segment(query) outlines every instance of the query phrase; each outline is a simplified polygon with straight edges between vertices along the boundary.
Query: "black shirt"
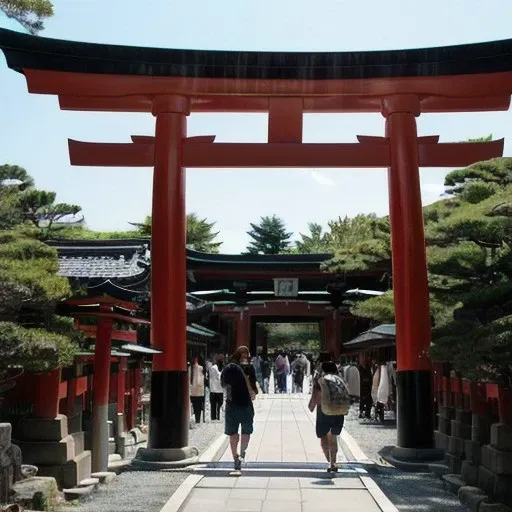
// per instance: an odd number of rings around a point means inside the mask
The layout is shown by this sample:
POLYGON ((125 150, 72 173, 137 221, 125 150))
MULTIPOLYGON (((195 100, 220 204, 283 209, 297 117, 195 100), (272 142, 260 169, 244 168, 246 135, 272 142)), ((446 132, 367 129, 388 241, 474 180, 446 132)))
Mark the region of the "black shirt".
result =
POLYGON ((228 404, 242 407, 252 405, 252 400, 247 385, 246 377, 243 369, 238 365, 234 363, 230 363, 223 369, 221 376, 221 385, 226 388, 227 392, 226 400, 228 404))

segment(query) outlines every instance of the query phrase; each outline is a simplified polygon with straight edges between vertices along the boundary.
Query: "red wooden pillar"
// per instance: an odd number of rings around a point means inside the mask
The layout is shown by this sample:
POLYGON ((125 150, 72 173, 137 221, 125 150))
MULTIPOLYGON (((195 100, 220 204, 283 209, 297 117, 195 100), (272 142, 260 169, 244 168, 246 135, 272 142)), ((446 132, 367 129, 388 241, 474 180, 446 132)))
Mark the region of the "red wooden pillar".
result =
MULTIPOLYGON (((111 347, 111 339, 113 324, 112 318, 104 317, 100 317, 97 329, 94 362, 93 385, 93 397, 92 414, 93 418, 92 431, 92 471, 97 472, 106 471, 108 468, 108 443, 109 439, 108 430, 108 410, 109 390, 111 347)), ((105 306, 100 306, 100 312, 109 312, 112 308, 105 306)))
POLYGON ((55 418, 59 412, 59 396, 61 373, 61 369, 59 368, 48 372, 38 373, 35 380, 37 385, 36 398, 33 409, 34 416, 41 418, 55 418))
POLYGON ((419 172, 416 118, 420 113, 420 103, 417 95, 404 95, 384 97, 382 113, 386 119, 386 135, 389 141, 391 166, 389 170, 389 192, 393 263, 393 287, 395 306, 397 361, 397 422, 398 446, 402 448, 428 449, 433 447, 433 422, 434 418, 431 367, 427 352, 430 344, 431 334, 427 272, 419 172))
POLYGON ((126 377, 126 358, 122 357, 124 358, 120 358, 119 364, 119 368, 117 378, 117 414, 125 414, 125 399, 126 377))
POLYGON ((244 311, 240 311, 240 313, 236 317, 236 345, 235 349, 241 346, 250 346, 250 319, 248 313, 244 311))
POLYGON ((73 374, 67 382, 67 401, 66 412, 68 417, 74 416, 75 412, 75 407, 77 392, 76 365, 73 368, 73 374))
POLYGON ((152 221, 151 318, 151 333, 152 345, 164 352, 154 356, 151 384, 151 407, 148 445, 149 449, 165 450, 166 461, 175 456, 182 457, 182 448, 188 446, 189 410, 189 392, 186 361, 186 222, 185 199, 185 171, 182 165, 182 143, 186 136, 186 117, 189 113, 189 101, 186 97, 169 95, 154 97, 152 112, 156 119, 153 188, 152 221), (173 453, 168 449, 176 449, 173 453))
POLYGON ((132 424, 132 428, 136 427, 136 422, 137 412, 139 408, 141 400, 141 362, 133 369, 133 397, 132 420, 131 418, 132 424))

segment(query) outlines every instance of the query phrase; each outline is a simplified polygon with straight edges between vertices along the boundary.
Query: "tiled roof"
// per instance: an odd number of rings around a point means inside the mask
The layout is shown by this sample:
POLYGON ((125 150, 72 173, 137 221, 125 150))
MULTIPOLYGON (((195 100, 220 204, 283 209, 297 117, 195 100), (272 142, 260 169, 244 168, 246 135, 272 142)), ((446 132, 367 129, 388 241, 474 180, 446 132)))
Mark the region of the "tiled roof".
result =
POLYGON ((110 241, 110 245, 102 243, 83 242, 79 245, 73 242, 48 242, 57 249, 59 261, 59 269, 58 274, 69 278, 84 278, 93 279, 97 278, 114 279, 133 278, 146 273, 149 265, 149 258, 147 252, 147 246, 141 241, 136 241, 128 244, 124 241, 120 244, 116 244, 116 241, 110 241))

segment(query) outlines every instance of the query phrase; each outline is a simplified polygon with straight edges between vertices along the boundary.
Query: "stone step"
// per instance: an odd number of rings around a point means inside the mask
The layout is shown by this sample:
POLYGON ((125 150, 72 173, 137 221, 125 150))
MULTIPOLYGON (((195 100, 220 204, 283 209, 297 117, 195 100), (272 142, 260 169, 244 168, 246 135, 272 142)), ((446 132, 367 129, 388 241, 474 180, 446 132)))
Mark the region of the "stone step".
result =
POLYGON ((477 487, 469 486, 464 486, 459 489, 458 494, 459 499, 462 505, 464 505, 468 510, 472 511, 478 511, 480 507, 480 504, 488 499, 487 495, 483 491, 477 487))
POLYGON ((68 501, 83 500, 90 496, 93 492, 97 486, 91 485, 86 487, 79 487, 67 489, 63 489, 63 492, 65 500, 68 501))
POLYGON ((95 486, 99 485, 100 481, 99 479, 91 476, 90 478, 83 479, 78 485, 78 487, 87 487, 91 485, 95 486))
POLYGON ((96 472, 91 474, 91 477, 99 479, 100 483, 103 484, 109 484, 115 480, 117 476, 116 472, 106 471, 104 472, 96 472))
POLYGON ((117 473, 118 474, 124 470, 126 468, 131 465, 131 460, 121 459, 120 460, 116 460, 110 461, 109 459, 108 467, 108 471, 117 473))
POLYGON ((460 488, 468 485, 461 479, 460 475, 456 474, 446 474, 441 478, 444 482, 445 488, 450 492, 457 495, 460 488))
POLYGON ((449 468, 447 465, 441 464, 428 464, 428 468, 431 473, 437 477, 441 479, 443 476, 449 473, 449 468))

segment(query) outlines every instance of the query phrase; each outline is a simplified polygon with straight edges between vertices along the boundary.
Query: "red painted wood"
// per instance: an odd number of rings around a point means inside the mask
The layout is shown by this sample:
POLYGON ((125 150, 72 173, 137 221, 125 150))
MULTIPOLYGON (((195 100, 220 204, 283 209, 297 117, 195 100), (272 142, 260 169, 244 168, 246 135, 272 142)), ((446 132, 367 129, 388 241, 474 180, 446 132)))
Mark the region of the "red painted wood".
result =
POLYGON ((73 312, 73 316, 78 318, 89 317, 95 317, 101 319, 108 319, 121 321, 126 323, 135 324, 144 324, 149 325, 151 322, 147 320, 139 318, 131 317, 115 313, 105 311, 103 312, 73 312))
MULTIPOLYGON (((59 96, 60 108, 64 110, 118 112, 151 112, 152 108, 151 97, 143 95, 134 95, 118 97, 99 96, 95 97, 73 96, 59 96)), ((420 100, 422 113, 455 112, 506 111, 510 104, 510 94, 505 94, 500 96, 464 97, 449 98, 437 94, 422 96, 420 100)), ((355 95, 346 96, 340 95, 332 95, 327 97, 302 97, 303 109, 304 113, 381 113, 381 101, 379 97, 355 95)), ((257 96, 217 95, 213 96, 191 97, 191 112, 221 112, 265 113, 269 111, 269 98, 257 96)))
MULTIPOLYGON (((122 341, 129 343, 137 343, 137 331, 129 331, 113 329, 112 334, 112 339, 122 341)), ((94 338, 96 337, 97 327, 96 325, 81 325, 80 330, 90 337, 94 338)))
POLYGON ((391 98, 384 103, 384 114, 386 118, 386 135, 390 141, 390 149, 391 165, 389 171, 390 213, 392 244, 393 288, 395 303, 397 366, 398 371, 413 370, 427 370, 431 369, 428 357, 431 335, 429 300, 419 172, 417 134, 415 117, 418 113, 419 105, 416 98, 405 96, 391 98))
POLYGON ((303 132, 303 100, 299 97, 290 97, 286 98, 269 98, 268 129, 268 143, 301 143, 303 132))
POLYGON ((498 399, 499 397, 499 388, 498 384, 494 383, 486 383, 486 395, 488 399, 498 399))
POLYGON ((109 396, 110 365, 111 357, 111 341, 112 327, 113 323, 111 318, 101 318, 98 325, 95 347, 94 364, 93 393, 93 407, 107 405, 109 396))
POLYGON ((73 416, 75 413, 75 405, 77 393, 77 378, 71 378, 67 383, 67 393, 66 414, 69 416, 73 416))
POLYGON ((76 384, 76 396, 79 396, 83 394, 87 391, 87 376, 83 376, 85 377, 80 377, 76 379, 75 378, 76 384))
POLYGON ((151 297, 152 327, 151 338, 154 348, 162 350, 162 354, 155 355, 153 359, 153 371, 186 370, 186 251, 185 171, 182 165, 182 144, 186 134, 186 115, 189 113, 178 108, 185 108, 180 101, 176 101, 175 110, 172 104, 155 105, 153 112, 156 116, 156 132, 153 182, 152 225, 152 248, 151 297), (163 110, 155 111, 160 106, 163 110))
POLYGON ((59 387, 59 400, 67 397, 68 390, 68 386, 66 381, 62 382, 60 382, 59 387))
POLYGON ((237 313, 236 317, 236 341, 235 339, 236 347, 245 346, 249 347, 250 333, 250 317, 247 311, 237 313))
MULTIPOLYGON (((289 302, 274 302, 269 302, 265 305, 252 305, 246 306, 250 309, 244 313, 254 316, 277 315, 288 316, 323 316, 333 312, 329 304, 310 304, 306 302, 291 301, 289 302)), ((225 314, 240 314, 235 310, 236 306, 228 305, 215 305, 214 312, 221 312, 225 314)))
POLYGON ((55 418, 59 412, 59 397, 60 387, 61 369, 56 369, 49 372, 34 374, 36 390, 36 395, 33 410, 35 416, 42 418, 55 418))
POLYGON ((135 75, 94 74, 26 69, 22 69, 30 93, 93 97, 118 97, 136 95, 182 95, 186 96, 225 95, 250 95, 267 97, 281 95, 306 97, 355 95, 362 96, 381 96, 411 94, 430 96, 439 96, 441 91, 446 98, 465 98, 468 105, 473 101, 477 102, 482 97, 509 95, 512 91, 512 72, 503 72, 473 75, 464 74, 460 75, 332 80, 270 79, 238 79, 183 77, 162 77, 135 75))
MULTIPOLYGON (((361 143, 334 144, 290 142, 248 143, 216 143, 192 141, 185 141, 183 148, 182 166, 188 168, 302 168, 306 167, 337 168, 369 168, 388 167, 390 163, 386 139, 382 140, 365 137, 361 143)), ((68 143, 71 165, 92 166, 137 167, 151 167, 154 163, 153 145, 146 143, 93 143, 77 141, 69 139, 68 143)), ((418 143, 418 159, 420 167, 440 167, 469 165, 477 161, 490 159, 503 155, 504 139, 489 142, 473 143, 450 143, 432 144, 428 138, 418 143)), ((272 138, 279 140, 277 133, 283 133, 282 138, 298 137, 298 133, 280 128, 272 131, 272 138)))
POLYGON ((140 407, 141 393, 141 367, 140 365, 134 369, 133 380, 133 396, 132 419, 131 417, 132 424, 132 428, 136 426, 136 414, 140 407))
POLYGON ((120 300, 116 298, 111 297, 107 295, 96 297, 78 298, 68 299, 63 303, 70 305, 84 305, 91 306, 98 305, 96 306, 105 305, 115 305, 127 310, 134 311, 137 309, 137 305, 132 302, 120 300))
POLYGON ((510 389, 498 388, 498 394, 499 412, 500 422, 512 427, 512 390, 510 389))
POLYGON ((485 388, 485 384, 472 381, 470 383, 470 399, 471 409, 474 414, 484 415, 489 413, 489 406, 487 402, 486 392, 485 388))
POLYGON ((123 357, 119 364, 119 371, 117 375, 117 382, 116 380, 117 387, 116 391, 117 399, 117 413, 125 413, 125 398, 126 376, 126 361, 123 357))

